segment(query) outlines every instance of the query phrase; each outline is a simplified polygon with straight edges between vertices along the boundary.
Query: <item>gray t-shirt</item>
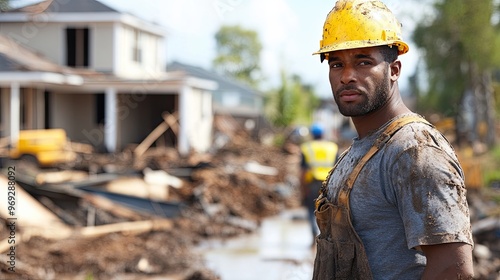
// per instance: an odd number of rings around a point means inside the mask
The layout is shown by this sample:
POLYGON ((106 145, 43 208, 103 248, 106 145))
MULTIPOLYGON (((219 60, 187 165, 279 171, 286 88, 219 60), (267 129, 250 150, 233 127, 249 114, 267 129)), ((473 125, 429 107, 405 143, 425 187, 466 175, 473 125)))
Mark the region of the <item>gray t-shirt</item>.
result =
MULTIPOLYGON (((456 242, 463 242, 473 244, 471 235, 469 213, 462 170, 453 149, 440 132, 424 123, 410 123, 399 130, 380 151, 371 158, 363 168, 354 184, 350 197, 350 203, 353 226, 362 240, 365 247, 374 279, 420 279, 427 260, 417 246, 456 242)), ((389 123, 362 139, 355 139, 350 149, 334 171, 328 184, 328 198, 335 202, 339 187, 345 185, 345 181, 358 161, 370 148, 379 135, 389 123)))

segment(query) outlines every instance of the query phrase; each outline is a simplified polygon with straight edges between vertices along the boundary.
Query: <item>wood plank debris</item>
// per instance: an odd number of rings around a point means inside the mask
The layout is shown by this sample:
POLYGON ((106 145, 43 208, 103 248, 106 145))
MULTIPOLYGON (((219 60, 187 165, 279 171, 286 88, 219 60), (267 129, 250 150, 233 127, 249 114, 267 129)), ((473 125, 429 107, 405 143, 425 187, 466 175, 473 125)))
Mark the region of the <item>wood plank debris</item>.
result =
POLYGON ((135 157, 141 157, 147 149, 163 134, 170 128, 176 136, 178 133, 178 120, 176 114, 172 114, 165 112, 161 117, 165 120, 157 126, 134 150, 135 157))
POLYGON ((38 185, 49 184, 58 184, 66 182, 82 181, 86 180, 89 176, 87 172, 82 171, 66 170, 60 170, 58 171, 50 171, 38 173, 35 178, 35 180, 38 185))
POLYGON ((274 176, 278 175, 279 170, 273 167, 267 166, 265 166, 260 164, 254 161, 248 161, 244 166, 244 170, 248 172, 251 172, 257 174, 265 175, 274 176))
POLYGON ((146 218, 151 218, 151 216, 146 213, 140 213, 131 209, 114 202, 111 200, 104 197, 88 193, 83 193, 81 196, 82 199, 92 205, 100 209, 107 211, 116 216, 124 218, 132 221, 136 221, 143 220, 146 218))
MULTIPOLYGON (((119 232, 131 234, 138 234, 143 232, 168 230, 172 229, 173 223, 171 220, 161 219, 153 220, 140 221, 117 223, 98 226, 90 227, 84 227, 75 229, 71 234, 66 237, 70 238, 76 238, 80 236, 85 237, 95 237, 100 236, 106 234, 119 232)), ((46 238, 52 238, 49 236, 43 236, 46 238)))
POLYGON ((0 175, 0 189, 2 190, 0 193, 0 217, 6 220, 13 217, 22 222, 22 224, 25 228, 25 230, 36 229, 46 229, 50 232, 59 230, 64 231, 70 229, 57 215, 50 211, 37 200, 30 195, 22 188, 17 184, 15 184, 15 193, 16 203, 15 211, 12 216, 8 209, 8 201, 7 194, 8 196, 7 187, 9 182, 6 177, 0 175))

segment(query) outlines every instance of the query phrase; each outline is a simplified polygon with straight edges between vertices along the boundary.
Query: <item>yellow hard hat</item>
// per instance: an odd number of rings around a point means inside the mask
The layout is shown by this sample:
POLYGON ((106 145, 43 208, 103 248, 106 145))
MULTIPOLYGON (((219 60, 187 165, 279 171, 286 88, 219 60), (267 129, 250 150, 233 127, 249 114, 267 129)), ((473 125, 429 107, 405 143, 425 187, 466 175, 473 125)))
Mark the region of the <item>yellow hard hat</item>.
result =
POLYGON ((312 54, 320 54, 321 60, 328 59, 328 53, 333 51, 349 49, 369 47, 386 45, 398 47, 399 56, 409 51, 409 46, 402 40, 401 33, 401 25, 390 10, 381 1, 375 0, 339 0, 327 16, 323 30, 323 38, 320 42, 320 49, 312 54))

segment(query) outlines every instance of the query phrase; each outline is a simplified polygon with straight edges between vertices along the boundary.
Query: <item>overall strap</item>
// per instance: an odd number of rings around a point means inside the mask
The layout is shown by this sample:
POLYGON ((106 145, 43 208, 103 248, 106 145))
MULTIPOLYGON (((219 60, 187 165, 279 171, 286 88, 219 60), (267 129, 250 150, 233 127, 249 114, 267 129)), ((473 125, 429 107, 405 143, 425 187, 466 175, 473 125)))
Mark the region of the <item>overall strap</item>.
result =
MULTIPOLYGON (((431 125, 428 121, 417 115, 408 115, 410 116, 405 116, 398 119, 389 125, 377 139, 374 144, 366 154, 361 159, 357 164, 349 176, 346 182, 346 187, 340 189, 338 200, 338 204, 348 207, 349 201, 349 195, 352 188, 357 177, 364 166, 368 161, 372 157, 383 147, 398 130, 408 123, 417 122, 425 123, 431 125)), ((339 163, 347 153, 351 147, 350 147, 345 151, 343 152, 334 166, 330 171, 327 177, 323 182, 322 187, 320 191, 319 196, 316 200, 316 208, 318 208, 321 198, 327 197, 326 190, 331 175, 339 163)))
POLYGON ((391 138, 395 133, 405 125, 409 123, 416 122, 420 122, 430 124, 426 120, 421 117, 417 115, 410 115, 398 119, 390 124, 377 139, 373 145, 357 164, 351 173, 346 181, 346 186, 343 188, 341 188, 338 198, 338 204, 348 207, 349 203, 349 194, 353 187, 354 183, 363 167, 391 138))

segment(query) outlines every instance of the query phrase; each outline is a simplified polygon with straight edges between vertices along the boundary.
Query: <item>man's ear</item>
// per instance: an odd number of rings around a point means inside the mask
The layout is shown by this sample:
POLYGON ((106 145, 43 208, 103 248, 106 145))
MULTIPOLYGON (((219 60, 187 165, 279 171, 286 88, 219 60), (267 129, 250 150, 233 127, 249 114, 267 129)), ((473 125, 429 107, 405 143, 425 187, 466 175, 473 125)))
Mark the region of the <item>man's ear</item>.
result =
POLYGON ((396 59, 396 60, 389 64, 390 69, 390 73, 391 81, 395 82, 396 81, 398 80, 401 74, 401 61, 398 59, 396 59))

